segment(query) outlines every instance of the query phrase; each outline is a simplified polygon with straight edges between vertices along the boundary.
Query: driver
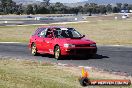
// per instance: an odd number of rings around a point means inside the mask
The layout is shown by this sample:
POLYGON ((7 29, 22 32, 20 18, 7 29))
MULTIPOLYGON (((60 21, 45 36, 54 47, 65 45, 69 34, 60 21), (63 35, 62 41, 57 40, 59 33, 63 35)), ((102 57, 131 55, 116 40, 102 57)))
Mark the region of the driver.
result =
POLYGON ((48 38, 52 38, 53 37, 53 33, 52 29, 48 29, 46 36, 48 38))

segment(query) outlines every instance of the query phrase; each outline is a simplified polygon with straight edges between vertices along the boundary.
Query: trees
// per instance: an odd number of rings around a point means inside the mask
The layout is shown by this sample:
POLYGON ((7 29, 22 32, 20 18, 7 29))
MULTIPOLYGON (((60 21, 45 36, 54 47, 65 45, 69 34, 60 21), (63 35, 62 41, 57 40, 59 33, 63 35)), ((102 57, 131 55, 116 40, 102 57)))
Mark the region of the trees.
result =
POLYGON ((16 3, 14 1, 10 0, 0 0, 1 4, 2 11, 6 14, 12 13, 11 14, 13 13, 13 7, 17 6, 16 5, 16 3))
POLYGON ((122 3, 116 3, 117 6, 116 7, 117 11, 115 12, 121 12, 122 7, 122 3))
POLYGON ((54 9, 56 14, 61 14, 65 13, 65 8, 66 8, 62 3, 58 2, 56 2, 54 6, 54 9))
POLYGON ((89 17, 90 16, 93 14, 97 14, 101 13, 102 14, 106 14, 107 10, 106 6, 104 5, 98 5, 95 3, 89 3, 91 4, 87 3, 84 5, 84 13, 89 13, 89 17))
POLYGON ((43 0, 43 1, 48 7, 50 4, 50 0, 43 0))
POLYGON ((101 5, 94 3, 87 3, 83 6, 73 7, 69 7, 65 5, 62 3, 58 2, 54 3, 50 3, 50 0, 41 0, 43 1, 39 4, 31 4, 29 5, 17 4, 12 0, 0 0, 0 14, 18 14, 16 15, 23 14, 79 14, 77 13, 89 14, 90 17, 93 14, 105 14, 110 13, 114 12, 112 13, 118 13, 122 11, 120 10, 126 10, 124 11, 132 10, 132 4, 131 4, 123 3, 125 4, 120 3, 116 3, 116 5, 106 4, 108 5, 101 5))
POLYGON ((26 9, 26 14, 34 14, 33 10, 33 6, 30 4, 29 4, 26 9))
POLYGON ((14 9, 14 14, 15 14, 19 15, 24 13, 24 9, 22 4, 18 4, 20 5, 16 5, 14 9))
POLYGON ((119 11, 117 7, 113 7, 113 13, 118 13, 119 11))
POLYGON ((108 4, 107 6, 106 4, 106 8, 107 12, 112 13, 112 5, 108 4))
POLYGON ((126 10, 128 10, 128 4, 126 3, 123 4, 123 9, 126 10))
POLYGON ((23 9, 23 5, 21 4, 17 5, 14 1, 10 0, 0 0, 0 8, 1 6, 0 12, 4 14, 15 14, 13 13, 20 15, 18 14, 22 14, 24 12, 23 9))
POLYGON ((132 4, 129 4, 128 6, 128 10, 132 10, 132 4))
POLYGON ((106 15, 107 10, 105 5, 99 5, 100 11, 101 14, 105 14, 106 15))
POLYGON ((37 13, 40 14, 49 14, 49 10, 44 6, 38 6, 38 8, 39 8, 37 13))
POLYGON ((34 14, 38 14, 39 8, 37 4, 36 4, 34 5, 33 6, 33 12, 34 14))
POLYGON ((85 13, 89 13, 89 16, 91 16, 93 11, 93 8, 91 4, 87 3, 84 5, 84 11, 85 13))

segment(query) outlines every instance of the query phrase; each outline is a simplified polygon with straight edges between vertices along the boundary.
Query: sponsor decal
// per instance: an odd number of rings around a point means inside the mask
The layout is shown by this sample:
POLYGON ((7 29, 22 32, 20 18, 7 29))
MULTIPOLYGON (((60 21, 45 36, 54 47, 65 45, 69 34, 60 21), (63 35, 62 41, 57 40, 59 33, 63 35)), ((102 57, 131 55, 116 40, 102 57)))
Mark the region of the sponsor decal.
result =
POLYGON ((121 86, 130 86, 131 85, 131 81, 126 79, 121 79, 123 80, 119 79, 104 79, 92 80, 89 78, 89 74, 84 68, 83 66, 82 68, 82 75, 79 79, 79 81, 82 86, 85 86, 96 85, 94 86, 99 85, 106 85, 104 86, 108 85, 121 86))

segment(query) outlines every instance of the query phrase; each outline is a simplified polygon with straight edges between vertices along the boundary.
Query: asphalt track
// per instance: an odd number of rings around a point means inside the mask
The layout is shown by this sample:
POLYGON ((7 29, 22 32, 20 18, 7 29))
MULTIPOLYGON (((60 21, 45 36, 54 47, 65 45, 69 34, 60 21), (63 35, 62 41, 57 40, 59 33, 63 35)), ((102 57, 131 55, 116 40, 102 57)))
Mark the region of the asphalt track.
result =
POLYGON ((54 60, 54 58, 49 55, 32 56, 30 53, 29 48, 28 50, 27 44, 19 44, 4 43, 0 43, 0 57, 7 58, 24 59, 29 59, 41 61, 53 62, 57 63, 68 64, 78 66, 89 66, 98 68, 106 70, 111 72, 120 72, 127 73, 127 74, 132 76, 132 47, 115 46, 98 46, 98 51, 97 55, 93 58, 88 58, 86 59, 77 57, 67 58, 66 58, 62 60, 54 60))

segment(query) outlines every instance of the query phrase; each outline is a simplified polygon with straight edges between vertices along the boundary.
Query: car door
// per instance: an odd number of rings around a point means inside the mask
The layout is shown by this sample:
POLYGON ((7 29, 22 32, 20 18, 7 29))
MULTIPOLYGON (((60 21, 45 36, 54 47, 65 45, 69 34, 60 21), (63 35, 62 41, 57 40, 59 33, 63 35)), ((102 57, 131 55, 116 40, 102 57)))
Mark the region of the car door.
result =
POLYGON ((53 51, 54 47, 54 38, 46 38, 44 39, 47 45, 46 50, 47 53, 53 54, 54 49, 53 51))
POLYGON ((47 29, 43 28, 38 34, 36 40, 36 45, 39 52, 44 53, 46 52, 47 44, 46 40, 45 42, 45 37, 47 29))
POLYGON ((45 49, 47 53, 52 54, 53 53, 54 41, 54 37, 53 30, 50 34, 48 33, 49 29, 47 29, 47 32, 45 37, 44 40, 46 44, 46 48, 45 49), (51 35, 53 36, 48 36, 48 34, 51 35))

